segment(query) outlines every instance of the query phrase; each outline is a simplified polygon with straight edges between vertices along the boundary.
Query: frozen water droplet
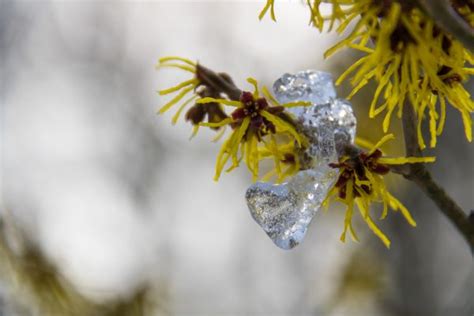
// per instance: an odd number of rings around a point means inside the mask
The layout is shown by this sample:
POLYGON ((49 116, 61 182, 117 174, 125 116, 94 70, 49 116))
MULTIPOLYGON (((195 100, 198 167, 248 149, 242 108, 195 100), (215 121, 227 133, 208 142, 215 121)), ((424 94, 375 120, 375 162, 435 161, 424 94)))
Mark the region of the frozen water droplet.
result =
POLYGON ((336 143, 340 142, 353 143, 355 139, 356 127, 357 123, 350 102, 340 99, 334 99, 329 102, 330 103, 314 105, 305 109, 299 116, 300 123, 306 128, 313 128, 315 133, 323 127, 332 131, 336 137, 336 143))
POLYGON ((258 182, 254 184, 247 190, 246 197, 248 206, 252 216, 277 246, 283 249, 291 249, 300 243, 303 239, 310 223, 326 196, 327 192, 337 177, 337 172, 329 167, 323 167, 317 170, 307 170, 298 172, 289 182, 278 185, 258 182))
POLYGON ((305 135, 308 141, 308 147, 303 151, 299 152, 299 160, 301 169, 312 169, 327 165, 328 164, 337 160, 337 156, 336 145, 334 135, 334 130, 329 126, 315 124, 315 119, 309 114, 303 114, 300 118, 298 126, 298 130, 305 135))
MULTIPOLYGON (((324 72, 312 70, 299 71, 295 74, 285 74, 274 82, 273 89, 276 99, 281 103, 286 103, 296 101, 308 101, 314 104, 320 104, 329 102, 332 99, 336 97, 336 92, 331 74, 324 72)), ((298 116, 303 108, 298 107, 289 109, 298 116)))
POLYGON ((273 87, 275 95, 279 102, 306 101, 312 102, 313 106, 290 108, 297 117, 298 132, 304 133, 310 145, 303 151, 298 154, 302 171, 300 171, 287 182, 279 185, 274 185, 266 183, 255 183, 247 190, 246 197, 248 206, 253 217, 278 247, 285 249, 291 249, 300 243, 305 235, 309 224, 320 207, 332 185, 337 180, 338 172, 327 165, 338 160, 337 149, 342 148, 342 145, 354 142, 356 129, 356 120, 350 103, 344 100, 337 99, 331 75, 323 72, 309 70, 291 74, 285 74, 275 82, 273 87))

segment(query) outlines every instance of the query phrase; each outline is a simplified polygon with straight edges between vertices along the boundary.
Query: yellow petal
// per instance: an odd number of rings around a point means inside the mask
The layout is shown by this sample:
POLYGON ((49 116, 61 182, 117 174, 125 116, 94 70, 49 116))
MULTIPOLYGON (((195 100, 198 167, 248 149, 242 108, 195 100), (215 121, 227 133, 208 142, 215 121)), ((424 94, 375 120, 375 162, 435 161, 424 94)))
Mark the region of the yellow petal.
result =
POLYGON ((194 87, 191 87, 184 89, 170 101, 161 108, 158 112, 160 114, 162 114, 168 110, 175 104, 180 101, 183 97, 191 91, 192 91, 194 87))
POLYGON ((229 106, 240 107, 242 106, 242 102, 230 100, 218 98, 205 97, 196 101, 196 103, 200 104, 209 103, 219 103, 224 104, 229 106))
POLYGON ((374 153, 375 151, 389 141, 395 139, 395 136, 392 134, 388 134, 384 136, 383 135, 382 139, 377 142, 372 148, 369 153, 370 154, 374 153))
POLYGON ((176 113, 173 117, 172 119, 172 123, 174 126, 177 122, 181 113, 186 106, 191 102, 197 98, 197 96, 193 96, 188 99, 181 105, 176 113))
POLYGON ((161 90, 159 92, 160 95, 165 95, 179 90, 189 85, 194 85, 198 83, 198 80, 194 78, 183 82, 173 87, 167 89, 161 90))
POLYGON ((176 56, 169 56, 158 59, 160 64, 161 64, 171 60, 176 60, 184 62, 191 66, 196 66, 196 63, 188 59, 182 57, 176 56))
POLYGON ((382 164, 393 165, 404 164, 411 163, 409 164, 418 163, 430 163, 435 162, 436 158, 437 157, 406 157, 390 158, 382 157, 377 160, 377 161, 382 164))

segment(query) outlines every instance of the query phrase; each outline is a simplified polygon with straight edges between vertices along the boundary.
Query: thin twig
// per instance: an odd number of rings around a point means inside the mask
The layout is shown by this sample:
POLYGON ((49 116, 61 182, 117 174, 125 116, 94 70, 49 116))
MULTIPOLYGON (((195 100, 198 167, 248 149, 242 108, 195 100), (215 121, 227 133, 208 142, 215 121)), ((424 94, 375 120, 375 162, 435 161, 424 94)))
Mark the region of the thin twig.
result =
POLYGON ((242 92, 239 88, 236 87, 232 80, 230 76, 224 73, 217 73, 199 64, 198 63, 196 75, 198 79, 204 84, 211 87, 216 91, 226 93, 230 100, 239 100, 242 92))
MULTIPOLYGON (((450 220, 470 246, 472 252, 474 252, 474 223, 468 219, 468 215, 463 210, 433 178, 425 165, 421 164, 414 164, 404 165, 401 169, 392 171, 397 171, 409 180, 413 181, 438 207, 445 216, 450 220)), ((416 115, 413 106, 408 102, 404 105, 403 112, 403 124, 406 152, 406 156, 421 157, 422 155, 420 148, 419 150, 416 127, 416 115)))

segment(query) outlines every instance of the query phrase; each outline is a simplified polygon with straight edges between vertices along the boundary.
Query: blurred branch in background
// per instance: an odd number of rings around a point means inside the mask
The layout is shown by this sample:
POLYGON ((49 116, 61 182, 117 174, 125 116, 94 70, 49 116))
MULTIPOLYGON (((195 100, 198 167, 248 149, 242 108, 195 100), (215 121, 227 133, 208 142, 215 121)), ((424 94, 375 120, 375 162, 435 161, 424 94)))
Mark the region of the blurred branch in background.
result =
POLYGON ((167 315, 166 298, 166 292, 163 287, 159 292, 144 287, 136 291, 131 297, 100 303, 92 302, 79 293, 70 282, 63 277, 57 269, 34 243, 27 240, 13 224, 1 219, 0 226, 0 276, 3 282, 3 286, 6 290, 4 309, 9 308, 13 312, 28 315, 71 316, 130 316, 167 315))
POLYGON ((390 311, 389 307, 384 305, 384 300, 390 295, 393 282, 393 277, 390 273, 387 263, 370 247, 360 247, 352 253, 345 264, 337 281, 337 287, 328 303, 323 307, 319 315, 326 316, 349 315, 373 315, 377 314, 390 315, 390 311))
POLYGON ((447 0, 416 0, 419 4, 437 23, 437 24, 447 32, 451 34, 462 43, 467 48, 472 51, 474 51, 474 28, 464 19, 456 11, 453 7, 457 1, 447 0))
MULTIPOLYGON (((420 198, 409 182, 397 177, 392 188, 405 195, 419 226, 409 230, 397 217, 382 224, 396 241, 389 252, 375 244, 373 257, 352 256, 351 247, 367 247, 371 239, 366 237, 363 244, 339 244, 340 212, 331 212, 314 219, 312 231, 300 248, 289 254, 275 249, 250 218, 241 194, 249 180, 242 175, 229 178, 216 188, 209 176, 214 163, 208 141, 180 142, 189 131, 187 127, 162 125, 154 116, 156 101, 154 90, 159 84, 180 78, 159 76, 152 70, 156 55, 184 53, 235 74, 238 81, 249 72, 269 83, 282 73, 311 68, 329 71, 336 75, 347 69, 355 58, 352 53, 341 53, 340 65, 333 67, 333 61, 321 62, 322 51, 331 39, 301 25, 308 15, 293 2, 284 7, 288 15, 277 24, 256 21, 261 3, 169 2, 116 5, 92 2, 56 3, 2 2, 0 12, 0 47, 3 87, 8 111, 9 161, 4 166, 8 185, 18 184, 20 193, 7 196, 15 211, 32 210, 22 217, 34 222, 31 236, 40 239, 20 253, 2 238, 0 242, 0 258, 5 282, 0 284, 2 303, 9 310, 16 304, 14 315, 42 314, 37 304, 44 299, 60 304, 56 297, 66 300, 64 306, 55 307, 61 316, 76 316, 70 306, 77 306, 86 315, 140 315, 151 304, 177 314, 226 315, 242 314, 321 315, 311 311, 311 306, 331 304, 326 293, 336 287, 343 298, 331 312, 335 315, 347 302, 349 316, 365 310, 349 296, 361 290, 367 299, 376 301, 378 309, 370 315, 422 316, 471 315, 459 312, 459 306, 469 307, 473 281, 466 276, 472 260, 454 228, 447 224, 428 199, 420 198), (110 306, 88 301, 57 272, 65 267, 44 256, 43 245, 56 255, 78 262, 87 257, 81 277, 109 275, 107 268, 118 267, 119 274, 132 274, 126 262, 143 260, 147 250, 129 251, 123 233, 138 234, 130 222, 144 213, 155 216, 159 220, 150 220, 153 234, 141 243, 152 244, 159 240, 165 247, 155 252, 161 261, 152 267, 167 276, 174 295, 168 300, 167 288, 135 291, 120 302, 110 300, 110 306), (96 199, 88 193, 101 176, 109 188, 121 183, 127 188, 108 199, 96 199), (48 212, 42 212, 43 201, 53 204, 67 193, 77 196, 82 208, 47 208, 48 212), (130 217, 122 209, 122 196, 134 201, 130 217), (61 177, 59 170, 77 170, 81 177, 61 177), (88 174, 78 167, 78 162, 98 167, 88 174), (390 298, 379 301, 387 281, 390 298), (51 244, 43 235, 67 241, 51 244), (79 157, 73 144, 89 151, 79 157), (173 16, 179 17, 179 23, 162 23, 173 16), (35 199, 34 183, 39 183, 39 199, 35 199), (37 171, 46 167, 45 177, 38 178, 37 171), (292 46, 281 42, 283 38, 291 38, 292 46), (102 253, 111 248, 120 255, 102 253), (74 235, 86 241, 73 243, 74 235), (392 278, 384 279, 389 271, 395 272, 392 278), (311 291, 310 299, 300 294, 311 291), (57 82, 47 77, 56 74, 57 82), (55 137, 64 133, 68 139, 55 137), (32 285, 42 279, 42 286, 32 285), (107 224, 97 222, 105 217, 107 224), (366 262, 377 264, 367 268, 366 262)), ((432 170, 465 209, 472 204, 472 171, 454 167, 473 163, 473 148, 458 140, 463 130, 452 119, 439 148, 436 169, 432 170)), ((353 99, 360 131, 370 140, 377 141, 380 122, 367 117, 370 94, 367 90, 353 99)), ((400 153, 403 145, 400 137, 389 148, 400 153)), ((103 280, 93 280, 91 286, 109 284, 103 280)), ((127 282, 118 282, 117 288, 127 286, 127 282)), ((142 246, 132 238, 133 248, 142 246)), ((114 279, 131 280, 111 274, 114 279)))

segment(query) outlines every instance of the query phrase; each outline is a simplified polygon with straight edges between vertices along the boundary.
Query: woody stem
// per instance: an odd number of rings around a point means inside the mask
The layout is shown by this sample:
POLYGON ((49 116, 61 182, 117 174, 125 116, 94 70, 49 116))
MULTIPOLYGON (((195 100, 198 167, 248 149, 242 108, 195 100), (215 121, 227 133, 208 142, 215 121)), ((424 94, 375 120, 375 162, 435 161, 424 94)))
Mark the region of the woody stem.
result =
POLYGON ((232 100, 237 101, 239 100, 242 92, 233 82, 230 76, 226 74, 222 73, 217 73, 210 69, 198 64, 196 74, 198 79, 205 85, 212 87, 216 91, 224 93, 232 100))
POLYGON ((428 15, 432 17, 436 24, 448 33, 452 35, 464 45, 468 49, 472 52, 474 49, 474 30, 465 19, 459 15, 453 7, 451 0, 415 0, 418 4, 428 15))
MULTIPOLYGON (((407 164, 397 171, 402 174, 405 178, 412 181, 436 204, 439 209, 457 229, 469 245, 474 254, 474 221, 470 219, 458 204, 453 200, 442 186, 434 180, 431 174, 427 169, 425 164, 420 163, 418 164, 407 164)), ((403 108, 403 124, 406 152, 406 156, 418 157, 422 157, 422 153, 418 145, 418 139, 416 127, 417 118, 413 106, 407 101, 403 108)))

